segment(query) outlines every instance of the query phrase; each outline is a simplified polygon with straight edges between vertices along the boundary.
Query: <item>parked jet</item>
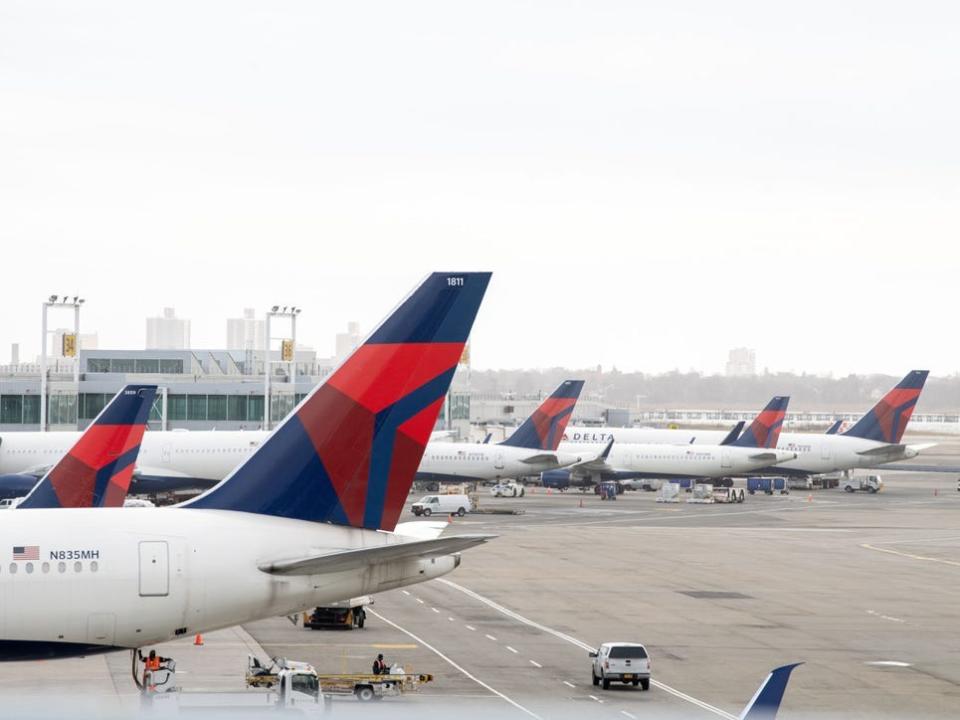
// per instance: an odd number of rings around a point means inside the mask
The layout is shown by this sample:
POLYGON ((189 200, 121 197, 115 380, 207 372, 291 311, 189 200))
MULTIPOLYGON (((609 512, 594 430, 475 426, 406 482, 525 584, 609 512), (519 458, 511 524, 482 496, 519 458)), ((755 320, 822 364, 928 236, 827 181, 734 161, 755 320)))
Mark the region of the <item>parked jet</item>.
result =
POLYGON ((41 480, 19 504, 16 509, 99 507, 123 507, 150 411, 157 389, 156 385, 126 385, 108 404, 81 435, 76 444, 41 480))
MULTIPOLYGON (((184 490, 204 490, 214 486, 251 455, 270 434, 265 431, 175 431, 153 431, 145 434, 130 486, 130 494, 151 494, 184 490)), ((0 434, 0 499, 23 497, 53 465, 63 458, 80 437, 82 433, 68 431, 48 432, 26 431, 0 434)), ((451 431, 433 431, 430 440, 443 438, 451 431)))
POLYGON ((12 511, 0 525, 0 547, 10 548, 10 562, 0 569, 0 660, 18 660, 66 657, 145 645, 278 615, 289 615, 323 603, 409 585, 447 574, 459 564, 459 551, 487 540, 491 536, 473 535, 414 540, 393 533, 490 277, 489 273, 432 273, 323 384, 318 385, 239 468, 202 496, 175 508, 77 508, 12 511))
POLYGON ((594 444, 561 443, 561 452, 574 452, 579 448, 595 453, 595 459, 586 460, 567 469, 544 472, 541 476, 544 486, 562 489, 566 487, 594 485, 603 480, 642 478, 715 478, 755 472, 760 468, 784 463, 797 457, 797 452, 775 449, 789 399, 785 397, 775 397, 738 439, 728 444, 708 445, 697 443, 689 443, 681 445, 620 443, 609 437, 607 445, 602 447, 594 444))
POLYGON ((570 465, 583 460, 584 452, 560 453, 557 449, 584 383, 579 380, 569 380, 562 383, 508 439, 498 444, 480 443, 433 443, 428 447, 416 476, 417 480, 445 482, 486 481, 537 475, 542 472, 570 465))
MULTIPOLYGON (((754 474, 763 472, 804 476, 875 467, 883 464, 915 457, 933 444, 908 445, 900 443, 928 375, 928 371, 915 370, 909 373, 852 427, 844 432, 831 434, 807 433, 782 433, 777 448, 794 452, 798 455, 797 460, 749 471, 754 474)), ((614 437, 618 443, 642 442, 647 443, 661 443, 718 442, 723 433, 715 431, 659 429, 647 428, 573 428, 568 429, 563 447, 568 449, 572 444, 605 442, 609 437, 614 437)))

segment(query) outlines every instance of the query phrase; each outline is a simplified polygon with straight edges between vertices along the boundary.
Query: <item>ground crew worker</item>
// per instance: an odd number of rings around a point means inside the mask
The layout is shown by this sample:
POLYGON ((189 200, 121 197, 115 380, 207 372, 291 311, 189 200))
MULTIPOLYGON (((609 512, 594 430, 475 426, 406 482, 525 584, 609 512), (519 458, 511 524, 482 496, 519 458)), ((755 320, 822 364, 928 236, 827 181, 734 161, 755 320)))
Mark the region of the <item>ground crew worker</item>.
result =
POLYGON ((387 674, 387 667, 384 661, 382 654, 379 654, 373 664, 373 675, 380 675, 387 674))
MULTIPOLYGON (((140 661, 144 663, 143 686, 147 688, 148 673, 152 673, 161 669, 161 665, 169 660, 158 655, 155 650, 150 650, 149 655, 145 658, 139 648, 137 654, 140 661)), ((155 685, 151 683, 149 689, 154 689, 155 685)))

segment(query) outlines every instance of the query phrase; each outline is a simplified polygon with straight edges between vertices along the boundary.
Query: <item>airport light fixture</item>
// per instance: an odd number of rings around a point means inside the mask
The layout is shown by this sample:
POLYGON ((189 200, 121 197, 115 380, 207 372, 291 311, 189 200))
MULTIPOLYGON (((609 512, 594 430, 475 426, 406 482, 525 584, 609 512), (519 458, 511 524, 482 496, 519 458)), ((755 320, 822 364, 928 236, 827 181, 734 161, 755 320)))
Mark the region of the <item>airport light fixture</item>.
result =
MULTIPOLYGON (((69 345, 75 350, 79 339, 80 309, 85 300, 77 296, 60 295, 50 295, 47 300, 42 303, 42 331, 40 381, 40 429, 45 432, 48 428, 47 423, 48 384, 47 371, 47 346, 49 333, 48 328, 48 312, 50 308, 72 308, 74 317, 73 342, 69 345)), ((80 360, 79 356, 75 356, 73 378, 77 400, 77 410, 79 413, 79 376, 80 360)))
POLYGON ((295 399, 296 393, 296 321, 301 309, 294 306, 285 306, 273 305, 269 311, 265 313, 264 344, 264 399, 263 430, 269 430, 271 426, 271 365, 275 362, 279 364, 287 364, 289 368, 289 381, 292 387, 292 392, 295 399), (276 338, 271 337, 271 318, 288 318, 290 325, 290 335, 276 338), (281 359, 274 361, 270 358, 271 342, 274 338, 281 340, 281 359))

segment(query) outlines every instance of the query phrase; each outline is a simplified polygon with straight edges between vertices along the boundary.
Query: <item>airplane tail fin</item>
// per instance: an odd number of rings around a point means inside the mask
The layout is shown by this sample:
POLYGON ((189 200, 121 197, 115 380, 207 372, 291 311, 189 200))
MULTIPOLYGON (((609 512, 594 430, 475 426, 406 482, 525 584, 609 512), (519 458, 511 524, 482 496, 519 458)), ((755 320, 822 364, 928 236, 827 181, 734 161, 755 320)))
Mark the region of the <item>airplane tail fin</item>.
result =
POLYGON ((121 507, 126 498, 143 436, 157 389, 156 385, 127 385, 113 398, 88 427, 67 454, 54 465, 20 504, 17 509, 95 507, 121 507))
POLYGON ((724 439, 720 443, 720 445, 731 445, 740 437, 746 422, 741 420, 735 425, 724 439))
POLYGON ((744 433, 730 445, 744 447, 775 448, 777 444, 789 402, 789 396, 775 396, 754 420, 744 433))
POLYGON ((738 720, 775 720, 787 686, 791 672, 802 663, 796 663, 779 667, 772 670, 741 714, 738 720))
POLYGON ((866 414, 851 428, 844 433, 844 435, 893 444, 899 443, 913 412, 928 375, 928 371, 914 370, 909 373, 866 414))
POLYGON ((508 446, 555 451, 558 447, 584 384, 583 380, 567 380, 562 383, 514 433, 500 444, 508 446))
POLYGON ((844 423, 843 419, 838 419, 828 428, 825 434, 830 435, 837 434, 844 423))
POLYGON ((219 484, 183 507, 240 511, 363 528, 392 530, 396 525, 490 279, 490 272, 450 273, 432 273, 393 312, 325 381, 316 387, 245 462, 219 484))

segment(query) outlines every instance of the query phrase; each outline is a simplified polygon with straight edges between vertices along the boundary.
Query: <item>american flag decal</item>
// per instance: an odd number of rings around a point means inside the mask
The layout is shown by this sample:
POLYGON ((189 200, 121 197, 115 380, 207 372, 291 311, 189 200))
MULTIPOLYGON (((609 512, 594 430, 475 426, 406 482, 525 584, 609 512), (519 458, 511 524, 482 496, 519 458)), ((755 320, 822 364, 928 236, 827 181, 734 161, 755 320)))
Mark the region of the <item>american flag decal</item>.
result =
POLYGON ((27 546, 13 546, 13 561, 35 561, 39 560, 39 546, 33 545, 27 546))

